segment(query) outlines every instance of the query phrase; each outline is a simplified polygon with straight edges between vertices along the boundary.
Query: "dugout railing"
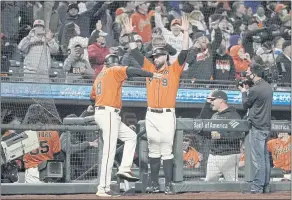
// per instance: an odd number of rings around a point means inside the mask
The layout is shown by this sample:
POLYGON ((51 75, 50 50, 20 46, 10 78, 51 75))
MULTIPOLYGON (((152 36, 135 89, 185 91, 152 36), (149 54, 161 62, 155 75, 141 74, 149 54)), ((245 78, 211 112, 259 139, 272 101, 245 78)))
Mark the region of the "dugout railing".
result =
MULTIPOLYGON (((177 128, 175 136, 173 149, 175 160, 174 158, 173 186, 172 188, 175 193, 188 192, 213 191, 238 192, 247 190, 249 186, 248 182, 250 182, 253 175, 253 170, 250 159, 248 143, 246 143, 246 164, 244 170, 244 180, 233 182, 209 182, 188 180, 184 181, 184 174, 182 149, 183 135, 184 131, 207 131, 216 130, 220 131, 225 130, 230 130, 243 132, 248 130, 248 122, 245 120, 237 120, 238 125, 234 128, 229 124, 230 120, 200 120, 189 118, 177 118, 177 128), (211 128, 206 124, 210 123, 211 121, 215 128, 211 128)), ((1 191, 2 195, 9 194, 60 194, 95 193, 96 191, 98 177, 92 180, 74 181, 70 180, 70 164, 66 166, 65 174, 67 183, 62 183, 27 184, 24 183, 10 184, 1 184, 1 191)), ((93 116, 85 118, 76 118, 64 119, 64 125, 60 126, 53 125, 41 126, 21 125, 1 124, 0 128, 19 130, 48 130, 71 131, 96 132, 98 128, 93 121, 93 116)), ((140 180, 134 184, 135 190, 137 193, 144 192, 149 182, 148 159, 146 134, 144 121, 139 121, 140 129, 138 135, 139 163, 139 169, 133 167, 133 172, 140 176, 140 180)), ((291 132, 291 128, 290 121, 272 121, 272 131, 280 131, 291 132)), ((271 182, 271 191, 290 191, 291 185, 290 183, 282 182, 271 182)), ((97 171, 101 162, 102 144, 101 134, 99 134, 98 161, 96 164, 91 166, 81 177, 93 170, 97 171)), ((118 190, 120 189, 119 181, 113 176, 114 181, 112 185, 113 189, 118 190)), ((162 192, 164 189, 164 185, 162 181, 159 186, 162 192)), ((281 175, 281 171, 274 172, 275 177, 281 175)), ((117 148, 117 152, 122 151, 122 146, 117 148)), ((69 162, 70 156, 66 158, 66 162, 69 162)), ((247 134, 246 141, 248 136, 247 134)))

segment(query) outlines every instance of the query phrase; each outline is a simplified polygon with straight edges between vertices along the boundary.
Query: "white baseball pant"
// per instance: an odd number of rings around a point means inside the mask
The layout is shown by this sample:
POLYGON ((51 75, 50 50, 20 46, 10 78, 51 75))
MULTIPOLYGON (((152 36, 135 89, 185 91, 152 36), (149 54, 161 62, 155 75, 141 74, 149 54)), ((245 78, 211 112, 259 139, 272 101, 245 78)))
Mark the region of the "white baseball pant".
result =
POLYGON ((176 120, 175 109, 173 108, 168 108, 170 109, 163 108, 163 113, 157 113, 149 111, 149 107, 148 110, 146 114, 145 123, 147 135, 149 153, 149 157, 152 158, 160 158, 160 156, 162 160, 166 160, 171 159, 174 157, 172 152, 173 144, 174 137, 176 128, 176 120), (165 112, 166 110, 170 110, 172 112, 165 112))
POLYGON ((137 138, 136 133, 128 127, 123 123, 121 121, 121 117, 119 116, 119 112, 115 112, 116 108, 105 106, 104 110, 95 109, 95 121, 102 130, 103 146, 102 160, 101 165, 100 176, 98 188, 98 192, 106 192, 110 191, 111 176, 116 150, 117 139, 121 140, 125 143, 124 146, 123 155, 120 167, 119 168, 119 172, 130 172, 133 161, 136 146, 137 138))
POLYGON ((209 154, 207 165, 207 168, 205 181, 218 181, 219 179, 219 175, 220 171, 223 174, 225 181, 237 181, 238 179, 238 166, 240 155, 241 154, 222 155, 215 155, 209 154))
POLYGON ((39 180, 39 174, 38 167, 34 167, 36 168, 27 168, 25 171, 25 183, 44 183, 39 180))

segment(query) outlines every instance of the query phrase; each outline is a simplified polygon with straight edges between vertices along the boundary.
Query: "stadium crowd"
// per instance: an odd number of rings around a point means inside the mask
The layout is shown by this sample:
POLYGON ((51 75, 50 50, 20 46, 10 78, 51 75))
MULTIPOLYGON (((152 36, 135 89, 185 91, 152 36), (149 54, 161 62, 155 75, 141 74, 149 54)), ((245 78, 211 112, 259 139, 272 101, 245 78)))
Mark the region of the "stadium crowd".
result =
POLYGON ((78 83, 80 79, 93 79, 102 69, 105 56, 110 53, 116 53, 120 58, 121 64, 126 66, 141 67, 130 53, 128 37, 124 34, 123 25, 124 18, 131 17, 134 27, 135 39, 141 52, 147 56, 151 55, 151 51, 158 47, 165 46, 169 52, 169 63, 173 62, 181 50, 182 33, 179 27, 181 15, 187 15, 191 24, 190 29, 190 49, 189 54, 182 78, 196 80, 232 80, 239 79, 241 72, 245 71, 253 59, 262 64, 266 67, 266 75, 271 82, 290 83, 291 75, 291 3, 286 1, 281 2, 224 1, 203 2, 197 1, 62 1, 36 1, 10 2, 1 2, 1 34, 2 48, 1 67, 2 75, 20 72, 25 74, 25 81, 33 81, 32 75, 37 73, 42 81, 47 81, 48 74, 63 78, 70 82, 78 83))

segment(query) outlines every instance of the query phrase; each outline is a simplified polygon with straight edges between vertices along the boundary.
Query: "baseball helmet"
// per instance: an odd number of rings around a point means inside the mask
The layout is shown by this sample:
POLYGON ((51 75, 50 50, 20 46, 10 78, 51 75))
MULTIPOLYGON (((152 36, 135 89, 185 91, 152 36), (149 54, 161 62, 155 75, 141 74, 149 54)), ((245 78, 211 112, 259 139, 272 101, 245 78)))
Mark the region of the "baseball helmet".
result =
POLYGON ((120 61, 118 56, 114 54, 110 54, 106 56, 104 61, 104 65, 107 65, 105 66, 110 67, 120 65, 120 61))
POLYGON ((151 57, 161 55, 168 55, 169 54, 167 50, 164 48, 157 48, 153 50, 152 53, 151 57))

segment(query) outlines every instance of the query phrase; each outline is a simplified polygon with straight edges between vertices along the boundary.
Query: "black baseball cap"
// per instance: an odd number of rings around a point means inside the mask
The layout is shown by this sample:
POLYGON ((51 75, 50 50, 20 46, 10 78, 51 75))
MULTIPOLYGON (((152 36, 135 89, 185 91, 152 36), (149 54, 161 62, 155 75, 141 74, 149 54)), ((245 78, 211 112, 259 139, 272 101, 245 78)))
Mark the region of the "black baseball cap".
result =
POLYGON ((227 99, 228 101, 228 96, 227 95, 224 91, 218 90, 217 90, 213 92, 211 97, 206 98, 209 99, 213 100, 218 99, 222 99, 226 101, 227 99))

